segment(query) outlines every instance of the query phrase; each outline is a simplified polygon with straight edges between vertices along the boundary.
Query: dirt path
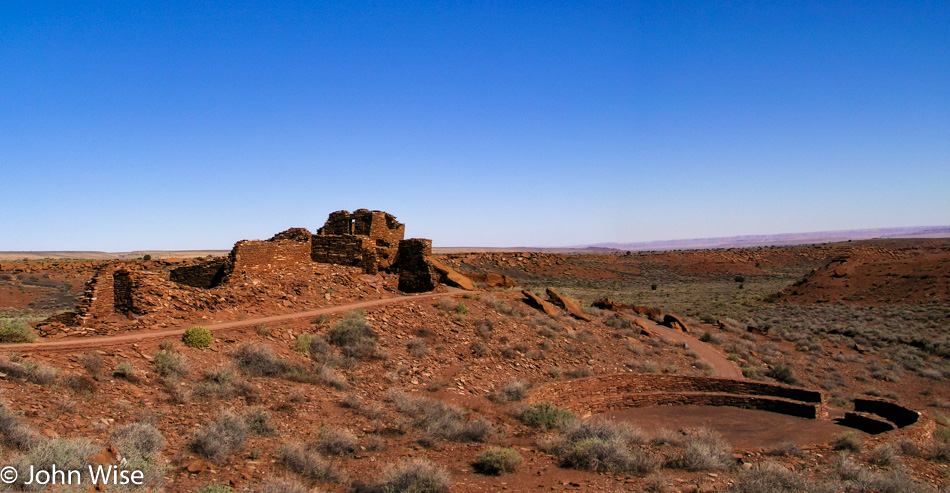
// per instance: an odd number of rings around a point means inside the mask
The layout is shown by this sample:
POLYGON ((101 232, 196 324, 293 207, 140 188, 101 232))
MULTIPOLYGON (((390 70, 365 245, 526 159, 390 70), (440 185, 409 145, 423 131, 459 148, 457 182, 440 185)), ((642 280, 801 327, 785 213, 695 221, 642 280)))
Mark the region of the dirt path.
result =
MULTIPOLYGON (((320 308, 313 310, 234 321, 210 324, 206 325, 212 332, 217 332, 264 323, 278 322, 288 320, 342 312, 352 310, 455 295, 465 292, 451 287, 448 292, 404 296, 362 301, 320 308)), ((22 352, 30 352, 68 350, 92 347, 101 347, 119 345, 137 342, 144 340, 174 336, 178 336, 184 333, 186 328, 196 324, 188 324, 179 328, 159 331, 140 331, 114 336, 89 337, 69 339, 65 338, 56 341, 20 344, 0 344, 0 351, 10 350, 22 352)))
POLYGON ((690 350, 694 351, 698 355, 700 359, 710 364, 716 372, 716 376, 740 379, 744 378, 739 367, 708 344, 702 342, 697 338, 680 331, 663 326, 646 319, 641 318, 640 321, 647 325, 650 330, 664 338, 670 340, 679 345, 687 344, 690 350))

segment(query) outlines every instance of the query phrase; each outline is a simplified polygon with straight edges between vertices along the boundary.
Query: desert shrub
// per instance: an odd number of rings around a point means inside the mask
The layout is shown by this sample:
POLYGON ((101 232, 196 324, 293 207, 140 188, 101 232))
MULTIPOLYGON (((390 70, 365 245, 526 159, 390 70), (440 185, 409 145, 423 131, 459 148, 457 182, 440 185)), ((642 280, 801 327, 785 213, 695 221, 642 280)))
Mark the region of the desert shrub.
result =
POLYGON ((156 372, 160 375, 165 377, 169 376, 184 377, 190 370, 190 363, 183 355, 166 350, 162 350, 154 354, 153 362, 156 372))
POLYGON ((335 371, 324 365, 320 365, 318 364, 315 369, 315 375, 317 380, 325 384, 338 390, 346 390, 349 388, 349 384, 344 376, 338 372, 335 371))
POLYGON ((192 443, 193 450, 211 462, 219 463, 229 455, 240 450, 247 436, 248 430, 246 422, 238 415, 226 410, 216 420, 206 424, 199 428, 192 443))
POLYGON ((585 368, 578 367, 568 371, 564 374, 569 378, 583 378, 588 377, 592 375, 592 373, 589 369, 585 368))
POLYGON ((481 357, 488 356, 490 352, 489 348, 484 344, 480 342, 473 342, 470 347, 474 355, 481 357))
POLYGON ((739 476, 738 480, 732 491, 739 493, 796 493, 804 491, 813 491, 810 484, 800 475, 775 462, 766 462, 754 469, 739 476))
POLYGON ((119 378, 123 378, 129 380, 135 380, 135 370, 134 365, 130 362, 123 362, 117 365, 114 371, 113 376, 119 378))
POLYGON ((482 442, 494 433, 494 428, 488 420, 484 418, 473 420, 467 420, 465 412, 459 408, 437 399, 410 396, 404 393, 396 391, 388 393, 388 398, 395 404, 399 411, 413 418, 415 427, 423 431, 425 442, 434 443, 442 439, 446 439, 458 442, 482 442))
POLYGON ((80 362, 87 371, 93 376, 99 375, 104 365, 104 360, 99 354, 93 353, 84 353, 79 358, 80 362))
POLYGON ((62 384, 64 385, 74 392, 82 394, 94 394, 97 389, 96 381, 92 378, 86 375, 67 375, 62 378, 62 384))
POLYGON ((571 423, 565 427, 553 446, 553 453, 560 458, 562 467, 590 470, 597 472, 642 473, 652 470, 656 465, 652 457, 638 446, 644 442, 644 438, 638 429, 626 423, 617 424, 604 420, 584 420, 571 423))
POLYGON ((271 421, 271 414, 259 406, 254 406, 243 413, 243 419, 249 432, 261 436, 270 436, 275 435, 276 429, 271 421))
POLYGON ((518 379, 509 382, 491 396, 493 399, 499 402, 504 402, 519 401, 525 398, 531 387, 530 382, 518 379))
POLYGON ((31 382, 41 385, 50 385, 56 382, 59 375, 59 370, 50 366, 34 361, 25 361, 22 365, 26 372, 26 379, 31 382))
POLYGON ((560 408, 548 402, 543 402, 534 405, 523 407, 516 411, 516 416, 520 421, 526 425, 544 430, 557 429, 575 420, 575 415, 566 409, 560 408))
POLYGON ((219 367, 205 370, 203 380, 199 382, 195 389, 195 394, 200 397, 207 398, 219 398, 228 399, 237 396, 242 396, 251 399, 256 397, 257 391, 251 384, 244 380, 237 377, 233 369, 226 367, 219 367))
POLYGON ((783 383, 790 384, 794 384, 798 381, 794 375, 792 368, 787 364, 782 362, 778 362, 770 368, 765 374, 768 377, 783 383))
POLYGON ((325 426, 320 428, 314 447, 321 452, 329 455, 346 456, 355 454, 357 447, 357 440, 355 435, 351 432, 344 429, 330 428, 325 426))
POLYGON ((686 435, 680 444, 683 449, 682 454, 669 462, 669 466, 694 471, 717 470, 726 469, 734 464, 731 447, 727 444, 717 432, 704 428, 700 428, 686 435))
POLYGON ((53 439, 40 442, 18 461, 15 466, 19 474, 14 484, 21 489, 29 491, 38 491, 46 488, 35 482, 29 485, 23 484, 30 476, 30 468, 34 471, 51 471, 54 467, 58 470, 75 470, 84 469, 88 464, 88 458, 100 450, 91 440, 84 438, 76 439, 53 439))
POLYGON ((29 450, 35 447, 43 441, 44 437, 27 425, 23 424, 13 410, 8 407, 6 403, 0 402, 0 440, 4 445, 11 446, 22 451, 29 450))
POLYGON ((287 362, 278 358, 273 352, 270 346, 259 344, 249 343, 244 345, 233 355, 235 362, 239 369, 249 376, 278 376, 288 367, 287 362))
POLYGON ((804 457, 804 452, 795 442, 788 440, 789 441, 784 441, 767 450, 765 454, 772 456, 797 457, 804 457))
POLYGON ((278 462, 286 469, 305 478, 312 480, 337 482, 343 481, 344 476, 338 468, 318 455, 309 451, 300 444, 288 444, 277 450, 278 462))
POLYGON ((148 456, 153 456, 159 453, 164 445, 164 439, 161 433, 156 427, 151 424, 143 423, 132 423, 120 427, 114 430, 111 435, 110 439, 119 449, 122 456, 129 458, 144 458, 148 456))
POLYGON ((469 308, 462 302, 458 302, 454 307, 455 312, 459 314, 465 314, 469 313, 469 308))
POLYGON ((346 346, 354 346, 361 341, 365 339, 375 338, 375 335, 370 324, 366 321, 364 312, 359 310, 355 310, 349 312, 328 330, 326 339, 331 344, 343 347, 346 346))
POLYGON ((37 336, 33 330, 24 320, 18 319, 0 319, 0 343, 29 343, 34 341, 37 336))
POLYGON ((832 445, 835 450, 840 450, 854 452, 860 452, 862 447, 861 439, 857 433, 849 431, 834 436, 832 445))
POLYGON ((163 339, 159 344, 159 349, 163 351, 173 351, 174 349, 174 344, 172 340, 167 339, 163 339))
POLYGON ((247 490, 247 493, 317 493, 317 490, 312 490, 295 480, 287 478, 272 480, 250 488, 247 490))
POLYGON ((182 341, 186 346, 194 348, 205 348, 210 346, 213 340, 212 332, 207 327, 199 326, 194 326, 186 329, 182 337, 182 341))
POLYGON ((514 472, 524 461, 523 457, 513 448, 492 447, 478 455, 473 463, 474 470, 483 474, 497 475, 514 472))
POLYGON ((293 350, 300 353, 310 356, 310 346, 313 339, 315 335, 308 333, 301 333, 296 337, 295 342, 293 346, 293 350))
POLYGON ((389 468, 384 474, 382 488, 385 493, 447 493, 451 485, 451 480, 448 473, 442 468, 423 459, 419 459, 409 462, 405 462, 389 468))
POLYGON ((234 493, 234 490, 228 486, 224 485, 207 485, 198 489, 193 493, 234 493))
POLYGON ((868 458, 869 463, 882 467, 895 467, 901 465, 902 461, 900 457, 900 450, 892 444, 884 443, 872 450, 868 458))
POLYGON ((420 358, 424 357, 428 354, 428 350, 426 344, 424 340, 419 338, 412 338, 407 344, 409 352, 413 357, 420 358))
POLYGON ((475 327, 476 331, 482 338, 487 339, 489 338, 494 329, 492 322, 486 319, 487 320, 480 320, 475 323, 475 327))

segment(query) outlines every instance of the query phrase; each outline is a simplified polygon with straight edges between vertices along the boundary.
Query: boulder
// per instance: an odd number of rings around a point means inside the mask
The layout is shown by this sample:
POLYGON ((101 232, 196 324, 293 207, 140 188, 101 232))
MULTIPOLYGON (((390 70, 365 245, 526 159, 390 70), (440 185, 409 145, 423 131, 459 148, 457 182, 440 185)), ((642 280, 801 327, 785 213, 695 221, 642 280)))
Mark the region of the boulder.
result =
POLYGON ((525 301, 528 305, 541 310, 548 315, 553 317, 558 314, 557 308, 553 305, 527 290, 522 290, 522 292, 527 298, 525 301))
POLYGON ((577 304, 572 300, 549 286, 546 290, 550 302, 568 311, 573 317, 586 321, 590 321, 592 318, 585 314, 577 304))
POLYGON ((684 322, 680 318, 675 315, 667 313, 668 314, 664 314, 661 324, 671 328, 679 330, 687 333, 689 332, 688 328, 684 322))
POLYGON ((464 290, 474 291, 475 287, 471 280, 467 277, 456 271, 450 267, 431 257, 428 260, 429 264, 440 274, 444 283, 460 288, 464 290))

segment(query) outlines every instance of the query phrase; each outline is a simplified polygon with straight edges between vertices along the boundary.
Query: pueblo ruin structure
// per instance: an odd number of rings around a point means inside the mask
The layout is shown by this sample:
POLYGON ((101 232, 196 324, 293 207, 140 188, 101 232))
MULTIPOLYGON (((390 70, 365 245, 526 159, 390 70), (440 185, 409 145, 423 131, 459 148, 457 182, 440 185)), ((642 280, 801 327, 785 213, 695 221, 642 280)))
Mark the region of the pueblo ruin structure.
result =
POLYGON ((465 289, 472 289, 469 279, 431 258, 431 240, 419 238, 405 239, 405 225, 386 212, 360 209, 353 212, 342 210, 331 213, 323 226, 314 234, 304 228, 291 228, 265 240, 243 240, 236 243, 226 258, 212 258, 172 265, 146 261, 113 261, 101 266, 86 286, 85 292, 74 312, 59 315, 46 321, 55 324, 46 329, 38 327, 43 332, 54 330, 63 331, 62 326, 97 326, 101 324, 120 324, 136 317, 171 310, 185 311, 208 310, 244 299, 260 299, 264 285, 270 295, 279 294, 286 304, 320 291, 329 264, 346 267, 352 278, 352 268, 358 268, 361 273, 376 276, 398 277, 398 285, 388 289, 410 293, 431 291, 443 283, 465 289))

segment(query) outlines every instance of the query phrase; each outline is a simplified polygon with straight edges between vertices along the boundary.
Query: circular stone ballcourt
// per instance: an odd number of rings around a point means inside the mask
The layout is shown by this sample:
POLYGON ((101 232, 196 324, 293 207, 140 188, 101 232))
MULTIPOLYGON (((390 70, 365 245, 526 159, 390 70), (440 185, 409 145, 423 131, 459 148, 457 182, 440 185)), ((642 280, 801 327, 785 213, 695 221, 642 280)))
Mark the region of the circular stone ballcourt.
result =
POLYGON ((836 424, 832 421, 809 419, 759 410, 712 406, 685 405, 681 406, 655 406, 608 411, 599 416, 615 421, 629 422, 650 435, 662 429, 674 430, 703 427, 718 431, 732 447, 743 449, 767 449, 782 442, 791 441, 802 447, 830 442, 834 435, 847 431, 862 433, 854 429, 836 424))

